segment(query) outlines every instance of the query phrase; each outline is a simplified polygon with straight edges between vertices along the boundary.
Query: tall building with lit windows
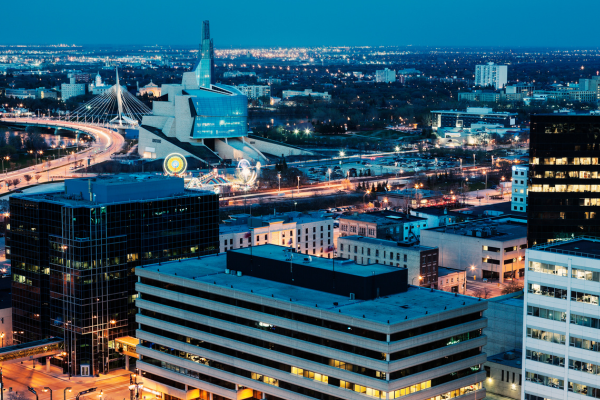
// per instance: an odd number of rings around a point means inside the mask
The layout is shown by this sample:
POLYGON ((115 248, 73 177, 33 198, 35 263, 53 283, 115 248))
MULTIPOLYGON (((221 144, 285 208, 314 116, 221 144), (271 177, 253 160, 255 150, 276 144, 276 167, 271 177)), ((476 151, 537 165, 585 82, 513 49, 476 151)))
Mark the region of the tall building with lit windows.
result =
POLYGON ((580 235, 600 235, 600 153, 600 116, 579 114, 543 114, 531 116, 528 222, 528 245, 540 244, 559 239, 570 238, 580 235))
POLYGON ((356 400, 382 399, 439 400, 454 397, 467 400, 479 400, 485 397, 483 364, 487 359, 482 350, 488 339, 481 331, 488 324, 482 314, 488 303, 473 297, 407 285, 407 269, 386 265, 359 265, 350 260, 321 258, 295 252, 286 247, 267 244, 195 259, 136 268, 138 297, 136 304, 138 308, 137 352, 141 357, 137 364, 145 388, 165 399, 221 399, 356 400))
POLYGON ((565 241, 538 245, 527 250, 526 257, 528 271, 525 275, 525 297, 523 343, 523 374, 522 399, 529 400, 580 400, 586 398, 600 398, 600 301, 600 239, 582 237, 565 241))
POLYGON ((115 339, 133 336, 135 331, 135 267, 154 263, 200 256, 218 252, 218 196, 211 192, 185 192, 183 178, 148 175, 121 176, 66 180, 64 191, 13 196, 10 200, 10 223, 7 229, 7 255, 11 262, 14 341, 21 343, 53 337, 64 337, 67 356, 61 358, 63 368, 72 375, 93 376, 124 366, 123 356, 116 350, 115 339))

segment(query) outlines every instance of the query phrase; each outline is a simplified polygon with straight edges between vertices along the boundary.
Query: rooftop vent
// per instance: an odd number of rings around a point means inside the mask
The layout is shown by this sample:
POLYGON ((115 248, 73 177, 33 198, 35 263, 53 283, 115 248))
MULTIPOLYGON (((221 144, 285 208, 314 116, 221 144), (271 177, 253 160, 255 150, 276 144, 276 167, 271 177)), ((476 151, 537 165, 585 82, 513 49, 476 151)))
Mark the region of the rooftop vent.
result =
POLYGON ((504 353, 504 359, 507 360, 512 360, 516 358, 516 353, 512 351, 511 351, 504 353))

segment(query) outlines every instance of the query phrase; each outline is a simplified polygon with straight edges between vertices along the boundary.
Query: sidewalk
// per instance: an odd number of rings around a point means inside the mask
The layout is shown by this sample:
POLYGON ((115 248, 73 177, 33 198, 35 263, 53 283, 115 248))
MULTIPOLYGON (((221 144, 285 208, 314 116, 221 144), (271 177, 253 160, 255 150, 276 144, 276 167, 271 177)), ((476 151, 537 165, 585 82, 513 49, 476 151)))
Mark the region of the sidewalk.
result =
POLYGON ((69 374, 64 374, 62 368, 54 365, 50 365, 50 372, 47 372, 45 364, 36 363, 34 368, 30 362, 25 362, 19 365, 22 368, 26 369, 68 382, 71 381, 80 384, 92 383, 107 379, 110 379, 121 376, 129 376, 132 372, 122 369, 118 369, 111 371, 107 374, 102 374, 98 377, 86 377, 76 376, 69 378, 69 374))

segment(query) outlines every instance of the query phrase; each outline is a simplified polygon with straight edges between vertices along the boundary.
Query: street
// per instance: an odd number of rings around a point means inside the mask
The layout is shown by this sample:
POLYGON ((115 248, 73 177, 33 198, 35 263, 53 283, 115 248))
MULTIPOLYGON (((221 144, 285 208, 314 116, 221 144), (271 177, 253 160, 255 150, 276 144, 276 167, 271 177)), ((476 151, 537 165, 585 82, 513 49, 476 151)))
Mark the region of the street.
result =
POLYGON ((45 366, 37 363, 34 370, 32 363, 28 361, 21 364, 4 364, 2 368, 4 395, 7 400, 16 395, 17 399, 25 399, 36 400, 35 395, 27 390, 29 385, 36 390, 40 400, 50 400, 50 392, 43 393, 44 386, 53 390, 53 399, 59 400, 64 398, 69 399, 75 399, 77 394, 82 391, 95 387, 98 389, 94 392, 83 396, 79 399, 99 399, 100 391, 104 392, 101 400, 115 400, 128 399, 130 395, 128 388, 129 382, 129 371, 123 370, 116 370, 106 375, 102 375, 98 378, 88 377, 69 377, 62 373, 62 368, 51 366, 51 372, 47 374, 45 366), (65 392, 65 388, 72 388, 71 392, 65 392))

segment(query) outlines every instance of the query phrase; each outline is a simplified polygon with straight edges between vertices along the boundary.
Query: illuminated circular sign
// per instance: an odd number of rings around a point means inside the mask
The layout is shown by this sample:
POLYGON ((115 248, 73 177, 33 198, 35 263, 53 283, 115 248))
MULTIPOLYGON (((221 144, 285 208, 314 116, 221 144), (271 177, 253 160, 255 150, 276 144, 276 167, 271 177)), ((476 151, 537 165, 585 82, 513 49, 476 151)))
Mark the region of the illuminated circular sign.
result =
POLYGON ((184 156, 178 153, 170 153, 165 159, 163 165, 164 172, 169 175, 180 175, 186 172, 187 166, 187 162, 184 156))

